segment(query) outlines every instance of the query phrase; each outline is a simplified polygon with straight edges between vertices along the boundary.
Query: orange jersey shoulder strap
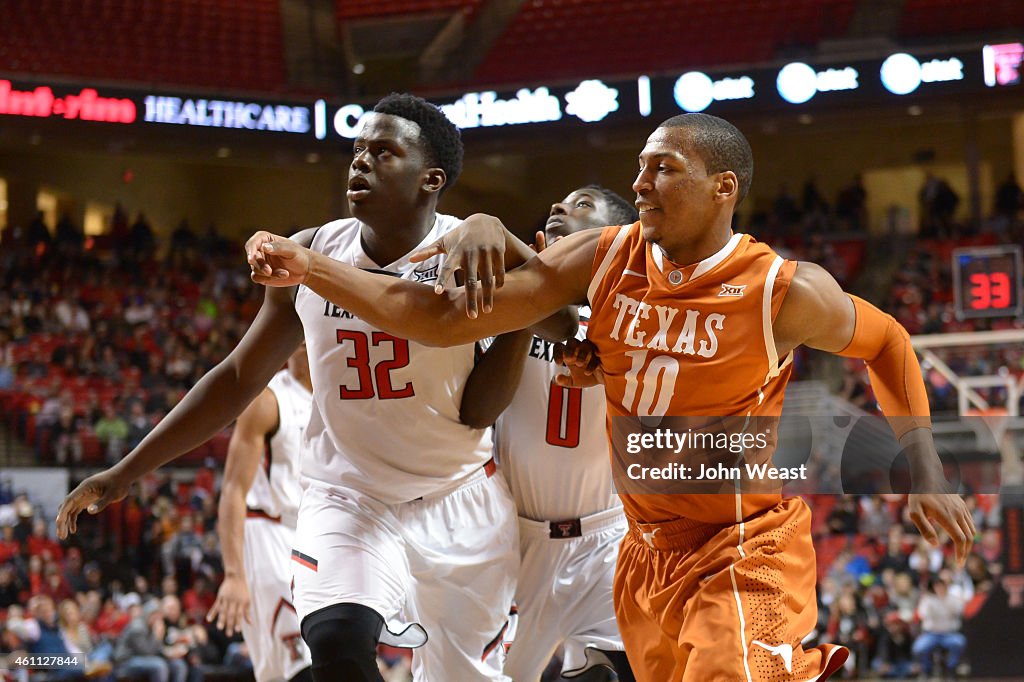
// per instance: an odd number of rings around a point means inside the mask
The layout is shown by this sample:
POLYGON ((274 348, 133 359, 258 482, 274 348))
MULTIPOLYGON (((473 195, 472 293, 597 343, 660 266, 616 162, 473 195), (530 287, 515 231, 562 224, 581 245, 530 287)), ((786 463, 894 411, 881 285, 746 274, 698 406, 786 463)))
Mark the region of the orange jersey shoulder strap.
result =
POLYGON ((600 237, 592 266, 591 281, 588 291, 588 299, 592 307, 598 306, 610 287, 602 286, 610 270, 614 271, 621 266, 624 261, 619 255, 630 250, 626 244, 627 240, 633 241, 633 231, 638 235, 640 230, 639 221, 632 225, 604 227, 600 237))

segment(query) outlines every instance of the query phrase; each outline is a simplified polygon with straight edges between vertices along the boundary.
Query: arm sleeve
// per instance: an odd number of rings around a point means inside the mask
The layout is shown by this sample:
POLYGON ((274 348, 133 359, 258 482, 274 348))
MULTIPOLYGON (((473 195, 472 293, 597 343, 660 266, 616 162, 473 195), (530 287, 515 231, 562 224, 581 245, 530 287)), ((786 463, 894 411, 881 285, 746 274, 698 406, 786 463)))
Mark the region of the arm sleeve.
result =
POLYGON ((920 366, 906 330, 891 316, 856 296, 850 296, 855 306, 856 318, 854 334, 849 344, 838 355, 865 360, 871 383, 879 405, 899 438, 915 428, 931 428, 930 409, 920 366))

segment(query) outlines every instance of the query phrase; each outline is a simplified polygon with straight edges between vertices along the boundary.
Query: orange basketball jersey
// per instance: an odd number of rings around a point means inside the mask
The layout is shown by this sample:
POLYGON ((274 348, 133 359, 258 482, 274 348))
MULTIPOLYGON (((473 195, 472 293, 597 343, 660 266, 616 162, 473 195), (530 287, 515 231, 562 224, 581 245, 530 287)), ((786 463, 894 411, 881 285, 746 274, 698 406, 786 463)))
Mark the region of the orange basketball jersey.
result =
MULTIPOLYGON (((593 310, 587 337, 596 346, 605 376, 610 440, 612 419, 618 416, 753 416, 781 414, 784 388, 791 372, 790 357, 778 358, 771 326, 796 270, 796 263, 779 257, 771 248, 744 234, 735 234, 721 250, 697 264, 681 267, 671 262, 661 248, 644 241, 640 222, 629 226, 605 228, 598 244, 588 296, 593 310)), ((732 524, 779 503, 781 494, 666 494, 622 495, 626 513, 637 522, 652 523, 682 517, 713 524, 732 524)))

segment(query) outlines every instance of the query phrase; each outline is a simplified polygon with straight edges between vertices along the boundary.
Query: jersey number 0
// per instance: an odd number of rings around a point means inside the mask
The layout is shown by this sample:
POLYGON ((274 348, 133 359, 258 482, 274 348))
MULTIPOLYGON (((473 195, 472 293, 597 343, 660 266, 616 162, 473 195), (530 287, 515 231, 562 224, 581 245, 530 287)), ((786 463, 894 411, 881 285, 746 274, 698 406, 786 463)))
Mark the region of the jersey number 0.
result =
POLYGON ((546 442, 551 445, 569 448, 574 448, 578 446, 580 441, 582 389, 563 387, 551 381, 549 395, 549 402, 546 435, 546 442))

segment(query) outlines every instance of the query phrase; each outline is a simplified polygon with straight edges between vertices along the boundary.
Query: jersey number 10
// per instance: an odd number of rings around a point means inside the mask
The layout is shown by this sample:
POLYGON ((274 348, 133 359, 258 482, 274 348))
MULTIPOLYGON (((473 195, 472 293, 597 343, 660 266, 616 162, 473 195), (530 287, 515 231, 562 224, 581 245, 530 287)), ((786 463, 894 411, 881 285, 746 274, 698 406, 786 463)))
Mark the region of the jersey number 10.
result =
POLYGON ((373 331, 368 340, 366 332, 347 330, 337 330, 337 343, 342 344, 348 341, 352 341, 354 354, 347 359, 347 365, 358 372, 358 382, 354 388, 344 384, 340 386, 340 398, 344 400, 377 398, 382 399, 396 399, 414 396, 414 390, 410 381, 402 387, 397 389, 392 386, 390 370, 406 367, 409 363, 409 352, 408 341, 379 331, 373 331), (378 361, 371 369, 369 345, 372 340, 372 346, 377 347, 386 342, 391 343, 393 351, 391 359, 378 361))

